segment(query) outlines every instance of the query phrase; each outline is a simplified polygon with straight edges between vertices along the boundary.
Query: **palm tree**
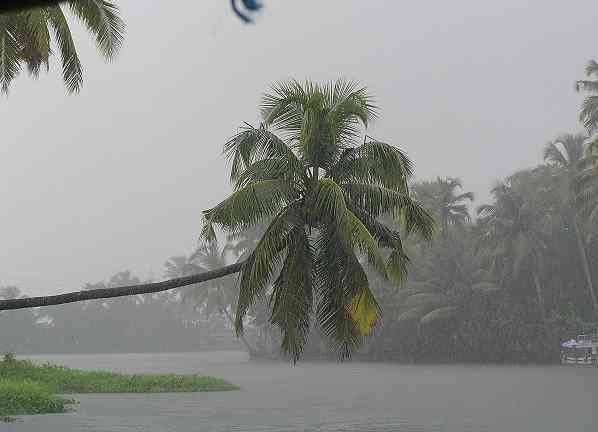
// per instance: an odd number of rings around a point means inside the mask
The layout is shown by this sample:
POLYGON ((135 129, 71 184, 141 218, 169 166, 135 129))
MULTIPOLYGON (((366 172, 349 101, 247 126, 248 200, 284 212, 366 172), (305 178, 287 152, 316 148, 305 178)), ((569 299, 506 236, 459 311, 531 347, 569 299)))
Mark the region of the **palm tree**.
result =
POLYGON ((464 236, 456 239, 450 243, 442 242, 427 250, 414 267, 413 280, 407 283, 407 288, 398 292, 399 321, 414 320, 423 325, 444 321, 461 316, 471 295, 488 295, 499 290, 499 285, 489 271, 483 266, 482 257, 472 246, 468 237, 464 236))
MULTIPOLYGON (((233 328, 235 320, 230 311, 236 302, 237 292, 235 281, 230 276, 212 280, 203 286, 191 285, 182 290, 182 302, 194 302, 195 308, 203 312, 208 318, 215 313, 220 314, 233 328)), ((230 249, 228 245, 221 249, 216 241, 202 243, 190 257, 174 257, 165 263, 166 275, 171 278, 185 276, 225 267, 230 249)), ((247 349, 250 355, 256 351, 243 335, 238 336, 247 349)))
POLYGON ((380 308, 370 289, 365 271, 358 254, 362 252, 381 275, 399 283, 404 278, 408 259, 403 249, 399 232, 390 229, 377 220, 380 215, 393 214, 401 220, 406 233, 416 232, 429 239, 433 233, 433 220, 423 207, 410 196, 408 181, 412 175, 412 163, 400 149, 376 140, 363 140, 362 127, 368 126, 377 113, 368 91, 352 82, 340 80, 326 85, 295 81, 279 83, 263 98, 261 106, 263 122, 258 128, 247 125, 225 145, 225 152, 232 160, 231 179, 235 192, 220 204, 204 212, 203 237, 215 239, 215 225, 231 233, 244 230, 269 217, 274 217, 242 269, 235 323, 237 332, 243 332, 243 319, 252 303, 273 284, 270 302, 272 308, 270 322, 281 329, 283 350, 296 362, 305 345, 310 329, 312 315, 342 359, 349 356, 378 320, 380 308), (388 259, 383 257, 380 249, 388 250, 388 259))
POLYGON ((588 79, 577 81, 576 86, 577 91, 588 93, 583 102, 579 115, 580 120, 584 125, 590 135, 591 135, 598 131, 598 62, 592 60, 587 64, 585 72, 588 79))
POLYGON ((521 177, 534 176, 534 171, 521 173, 508 179, 506 183, 502 183, 491 190, 495 200, 495 204, 488 204, 478 207, 478 221, 483 231, 483 243, 492 258, 492 267, 494 271, 502 275, 503 283, 505 278, 521 277, 529 272, 536 292, 537 302, 542 318, 546 318, 546 308, 543 290, 541 285, 540 272, 544 264, 545 252, 547 248, 543 216, 538 210, 542 208, 529 201, 529 196, 520 190, 520 186, 525 183, 521 177))
POLYGON ((580 179, 584 170, 584 166, 588 164, 588 159, 584 157, 585 145, 588 136, 581 134, 567 134, 559 137, 554 141, 548 143, 544 150, 544 159, 549 165, 558 169, 564 189, 561 193, 562 201, 566 207, 568 215, 572 223, 577 244, 587 285, 592 301, 594 310, 598 312, 598 302, 593 285, 584 238, 580 224, 577 212, 574 206, 574 202, 577 195, 576 188, 578 188, 580 179))
MULTIPOLYGON (((598 136, 595 136, 592 140, 588 140, 588 144, 585 151, 585 155, 582 161, 582 167, 574 185, 575 193, 575 205, 579 214, 587 219, 587 224, 591 227, 595 227, 598 221, 598 136)), ((596 233, 590 230, 588 241, 596 233)))
MULTIPOLYGON (((192 287, 187 288, 182 296, 184 301, 191 300, 198 306, 202 307, 208 317, 215 311, 225 317, 233 327, 234 319, 228 311, 236 301, 236 289, 234 280, 229 277, 214 280, 209 282, 204 289, 197 290, 192 287)), ((228 248, 224 248, 220 249, 217 242, 201 243, 189 259, 190 265, 195 267, 194 273, 214 269, 221 268, 227 265, 227 258, 228 248)))
MULTIPOLYGON (((50 57, 57 51, 61 55, 63 80, 69 93, 79 91, 83 81, 83 71, 66 17, 62 7, 58 3, 0 15, 0 84, 2 93, 7 93, 11 83, 25 66, 33 77, 37 77, 42 67, 49 71, 50 57)), ((125 26, 118 14, 118 7, 109 0, 71 0, 66 2, 70 10, 95 38, 98 50, 108 60, 112 60, 122 45, 125 26)))
POLYGON ((432 210, 439 220, 441 228, 441 234, 443 238, 447 238, 449 225, 461 227, 470 220, 469 210, 466 203, 473 201, 474 197, 473 192, 457 193, 457 189, 462 189, 462 185, 460 180, 455 178, 439 178, 434 182, 425 181, 427 182, 416 183, 413 187, 416 196, 428 209, 432 210))

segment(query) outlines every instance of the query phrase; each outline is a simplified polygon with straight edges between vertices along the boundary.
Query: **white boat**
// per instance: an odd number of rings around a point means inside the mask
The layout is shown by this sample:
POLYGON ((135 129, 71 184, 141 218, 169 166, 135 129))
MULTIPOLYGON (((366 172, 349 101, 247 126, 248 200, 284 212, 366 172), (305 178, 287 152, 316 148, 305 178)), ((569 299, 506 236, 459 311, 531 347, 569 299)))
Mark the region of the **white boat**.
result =
POLYGON ((575 338, 561 343, 562 350, 561 353, 561 362, 564 364, 591 365, 598 366, 598 333, 593 334, 585 334, 579 335, 575 338))

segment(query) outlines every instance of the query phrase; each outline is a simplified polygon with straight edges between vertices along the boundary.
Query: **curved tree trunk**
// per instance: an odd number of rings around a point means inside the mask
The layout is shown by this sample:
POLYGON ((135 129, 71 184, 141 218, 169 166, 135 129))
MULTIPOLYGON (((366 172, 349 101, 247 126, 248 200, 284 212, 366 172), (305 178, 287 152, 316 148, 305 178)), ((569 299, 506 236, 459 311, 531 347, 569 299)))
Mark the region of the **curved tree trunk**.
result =
POLYGON ((578 223, 576 216, 573 216, 573 222, 575 234, 576 239, 580 254, 585 277, 588 289, 592 300, 594 312, 598 311, 598 302, 594 288, 589 265, 587 255, 587 253, 583 239, 583 237, 580 229, 578 223))
POLYGON ((150 283, 128 286, 80 291, 57 295, 4 300, 0 300, 0 310, 8 310, 30 308, 85 301, 86 300, 102 299, 160 292, 208 281, 239 272, 243 269, 244 262, 240 262, 235 264, 197 274, 154 283, 150 283))
MULTIPOLYGON (((223 314, 229 322, 233 329, 235 328, 235 320, 228 311, 226 307, 221 300, 220 290, 218 290, 218 306, 220 310, 221 314, 223 314)), ((255 355, 256 351, 253 347, 247 340, 244 334, 240 333, 238 337, 245 346, 251 358, 255 355)))
POLYGON ((542 320, 544 321, 546 317, 546 314, 544 298, 542 290, 537 272, 534 270, 532 273, 534 283, 539 306, 542 320))

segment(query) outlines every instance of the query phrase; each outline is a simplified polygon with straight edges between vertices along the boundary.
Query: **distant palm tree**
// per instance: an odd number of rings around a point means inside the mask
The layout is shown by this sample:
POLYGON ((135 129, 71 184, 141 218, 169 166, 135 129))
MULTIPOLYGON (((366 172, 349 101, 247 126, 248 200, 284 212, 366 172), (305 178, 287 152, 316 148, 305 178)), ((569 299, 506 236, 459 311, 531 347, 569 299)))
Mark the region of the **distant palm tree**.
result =
POLYGON ((489 295, 498 291, 500 287, 491 273, 483 266, 480 254, 468 242, 456 237, 451 243, 445 242, 438 243, 434 248, 429 248, 426 253, 415 265, 413 281, 408 282, 406 288, 398 292, 399 316, 399 321, 410 320, 417 320, 421 326, 460 317, 472 295, 489 295))
POLYGON ((598 62, 591 60, 587 65, 585 70, 587 78, 586 80, 579 80, 576 84, 576 90, 586 92, 587 96, 584 100, 579 114, 579 118, 586 128, 589 134, 591 135, 598 131, 598 62))
MULTIPOLYGON (((575 190, 576 196, 575 201, 575 205, 580 215, 586 218, 587 224, 590 228, 598 226, 598 135, 589 141, 586 148, 585 155, 582 161, 582 168, 575 182, 575 190)), ((589 231, 589 237, 596 234, 595 229, 589 231)))
POLYGON ((561 184, 565 187, 561 194, 561 199, 567 208, 567 212, 573 226, 577 244, 587 285, 592 301, 594 310, 598 312, 598 302, 593 284, 584 237, 577 212, 575 208, 575 201, 578 194, 576 189, 579 187, 579 183, 584 172, 584 168, 588 163, 588 159, 584 157, 585 151, 585 143, 589 137, 583 134, 566 134, 547 144, 544 151, 544 160, 550 165, 557 168, 562 178, 561 184))
MULTIPOLYGON (((68 93, 76 92, 80 89, 83 81, 83 70, 63 8, 57 4, 0 15, 0 85, 2 93, 7 93, 11 83, 25 66, 33 77, 37 77, 42 67, 48 70, 51 56, 58 50, 62 61, 62 74, 68 93)), ((125 26, 118 14, 118 7, 110 0, 72 0, 65 2, 70 10, 85 26, 94 37, 99 51, 106 59, 111 60, 122 45, 125 26)))
POLYGON ((252 303, 273 284, 271 297, 271 322, 281 329, 283 350, 297 360, 307 341, 313 311, 319 325, 342 358, 349 356, 378 320, 380 311, 357 253, 363 253, 379 273, 398 282, 405 277, 407 261, 399 232, 391 230, 376 219, 383 214, 394 214, 402 221, 406 233, 417 232, 428 239, 433 232, 433 219, 410 195, 407 183, 412 174, 412 163, 402 151, 395 147, 376 140, 364 141, 361 131, 375 117, 376 109, 367 90, 347 80, 323 85, 293 81, 278 84, 263 99, 261 106, 264 123, 258 128, 247 126, 225 146, 225 151, 232 159, 231 179, 235 191, 229 198, 204 213, 203 237, 215 239, 214 224, 230 232, 242 231, 268 218, 273 218, 242 270, 235 326, 240 334, 243 330, 243 319, 252 303), (385 260, 379 248, 389 249, 389 258, 385 260))
MULTIPOLYGON (((233 328, 235 323, 234 318, 230 311, 236 302, 238 292, 234 277, 230 276, 209 281, 200 287, 187 287, 183 292, 183 301, 192 301, 208 318, 215 312, 221 315, 233 328)), ((185 267, 190 274, 221 268, 227 266, 229 249, 228 245, 220 249, 217 242, 213 241, 200 244, 196 251, 191 255, 185 267)), ((250 354, 255 354, 255 349, 242 334, 238 336, 250 354)))
MULTIPOLYGON (((543 290, 541 285, 540 274, 545 262, 546 238, 542 217, 537 211, 541 207, 526 201, 523 194, 517 189, 517 178, 510 178, 506 183, 502 183, 491 190, 496 200, 494 204, 488 204, 478 207, 478 222, 484 231, 483 241, 485 246, 492 258, 494 270, 502 273, 503 277, 517 277, 530 272, 535 289, 538 305, 542 318, 546 318, 546 308, 543 290)), ((528 176, 534 173, 523 173, 528 176)))
POLYGON ((438 177, 436 181, 432 182, 415 183, 414 188, 415 196, 419 200, 430 210, 434 212, 438 218, 440 223, 442 237, 446 238, 448 234, 448 227, 451 225, 461 227, 466 223, 470 221, 470 217, 467 202, 473 201, 474 197, 473 192, 458 193, 457 190, 462 188, 461 180, 454 178, 442 178, 438 177))

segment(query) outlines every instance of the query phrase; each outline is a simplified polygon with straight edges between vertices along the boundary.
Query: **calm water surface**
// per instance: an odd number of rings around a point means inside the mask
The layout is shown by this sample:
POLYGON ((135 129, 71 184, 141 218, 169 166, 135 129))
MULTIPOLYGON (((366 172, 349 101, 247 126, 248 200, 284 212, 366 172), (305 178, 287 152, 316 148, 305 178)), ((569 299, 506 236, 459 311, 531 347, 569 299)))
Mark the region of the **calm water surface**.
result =
POLYGON ((34 361, 49 361, 83 369, 104 369, 122 372, 191 373, 217 375, 243 387, 241 391, 212 393, 135 395, 75 395, 80 402, 75 413, 24 417, 20 423, 0 425, 1 432, 66 432, 70 431, 103 432, 280 431, 296 431, 461 432, 598 432, 598 369, 569 367, 415 366, 355 363, 341 364, 301 363, 294 368, 287 364, 248 362, 244 353, 234 352, 199 353, 35 356, 34 361))

